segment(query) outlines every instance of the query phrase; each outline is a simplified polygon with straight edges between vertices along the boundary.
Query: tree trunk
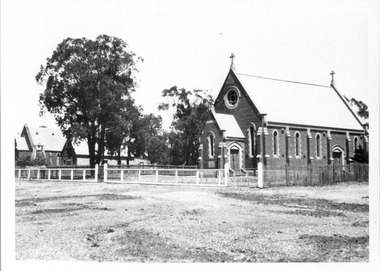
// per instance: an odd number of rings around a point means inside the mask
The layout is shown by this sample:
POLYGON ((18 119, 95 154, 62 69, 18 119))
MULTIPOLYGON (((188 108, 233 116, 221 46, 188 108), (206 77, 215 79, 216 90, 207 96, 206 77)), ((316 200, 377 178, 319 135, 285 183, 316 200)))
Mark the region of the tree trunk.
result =
POLYGON ((101 126, 100 137, 98 144, 98 148, 97 161, 99 163, 103 160, 104 156, 105 134, 105 127, 103 126, 101 126))
POLYGON ((121 148, 120 147, 117 153, 118 155, 118 165, 121 165, 121 148))

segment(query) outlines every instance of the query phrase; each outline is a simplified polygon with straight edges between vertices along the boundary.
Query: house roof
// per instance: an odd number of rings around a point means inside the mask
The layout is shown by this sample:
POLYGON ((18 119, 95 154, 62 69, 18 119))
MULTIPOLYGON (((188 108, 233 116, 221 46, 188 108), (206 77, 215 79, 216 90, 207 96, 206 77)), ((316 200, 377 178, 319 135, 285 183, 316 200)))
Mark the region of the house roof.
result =
POLYGON ((335 87, 289 81, 243 74, 233 71, 252 101, 258 109, 260 113, 266 113, 268 122, 276 122, 312 126, 316 126, 359 130, 363 129, 359 121, 351 110, 335 87))
POLYGON ((18 133, 15 138, 17 150, 22 151, 29 151, 28 145, 27 145, 25 137, 21 137, 20 133, 19 135, 18 133))
POLYGON ((45 126, 34 128, 36 127, 27 127, 29 128, 30 136, 32 137, 32 141, 34 145, 43 145, 45 151, 62 151, 63 148, 67 139, 66 138, 59 129, 46 128, 45 126))
POLYGON ((212 113, 220 129, 226 131, 226 136, 229 137, 240 138, 244 138, 244 135, 241 130, 234 116, 232 115, 224 114, 213 112, 212 113))

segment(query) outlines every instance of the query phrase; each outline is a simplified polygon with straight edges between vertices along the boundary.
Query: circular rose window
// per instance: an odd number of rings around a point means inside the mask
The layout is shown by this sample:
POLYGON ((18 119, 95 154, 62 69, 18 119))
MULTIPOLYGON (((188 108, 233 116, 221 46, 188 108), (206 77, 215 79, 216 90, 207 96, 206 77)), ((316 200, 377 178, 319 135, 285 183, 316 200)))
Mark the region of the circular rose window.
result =
POLYGON ((237 89, 234 87, 228 90, 226 95, 225 98, 225 102, 227 106, 227 107, 231 108, 235 108, 237 106, 239 98, 239 94, 238 89, 237 89))

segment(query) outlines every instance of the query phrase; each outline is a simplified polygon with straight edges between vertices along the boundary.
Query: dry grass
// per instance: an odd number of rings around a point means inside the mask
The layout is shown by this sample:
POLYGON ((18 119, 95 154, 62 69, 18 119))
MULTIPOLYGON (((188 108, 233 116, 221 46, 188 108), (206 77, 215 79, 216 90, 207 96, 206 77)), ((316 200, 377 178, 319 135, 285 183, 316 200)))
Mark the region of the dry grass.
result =
POLYGON ((369 257, 368 206, 368 185, 351 183, 332 186, 306 188, 300 187, 269 188, 264 190, 244 188, 209 188, 158 186, 56 182, 16 181, 16 260, 40 259, 45 260, 116 261, 121 262, 345 262, 367 262, 369 257))

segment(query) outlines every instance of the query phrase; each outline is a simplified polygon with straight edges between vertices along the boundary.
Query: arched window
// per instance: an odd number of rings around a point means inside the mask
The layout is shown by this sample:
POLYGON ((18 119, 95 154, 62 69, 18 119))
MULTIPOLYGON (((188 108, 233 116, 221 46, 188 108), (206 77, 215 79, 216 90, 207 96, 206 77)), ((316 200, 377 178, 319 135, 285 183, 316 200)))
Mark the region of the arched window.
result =
POLYGON ((300 155, 301 151, 301 147, 300 134, 301 133, 297 132, 295 134, 295 155, 296 157, 300 157, 301 153, 300 155))
POLYGON ((208 144, 209 156, 210 158, 214 157, 214 144, 215 138, 213 133, 211 133, 208 138, 208 144))
POLYGON ((274 130, 273 133, 273 154, 274 156, 278 156, 279 154, 279 138, 277 130, 274 130))
POLYGON ((319 158, 321 157, 321 138, 320 134, 317 134, 316 137, 316 157, 319 158))
POLYGON ((249 150, 249 156, 251 157, 255 155, 255 127, 253 123, 249 128, 248 133, 249 150))
POLYGON ((358 137, 354 137, 354 142, 353 140, 354 148, 354 152, 357 148, 358 150, 358 137))

